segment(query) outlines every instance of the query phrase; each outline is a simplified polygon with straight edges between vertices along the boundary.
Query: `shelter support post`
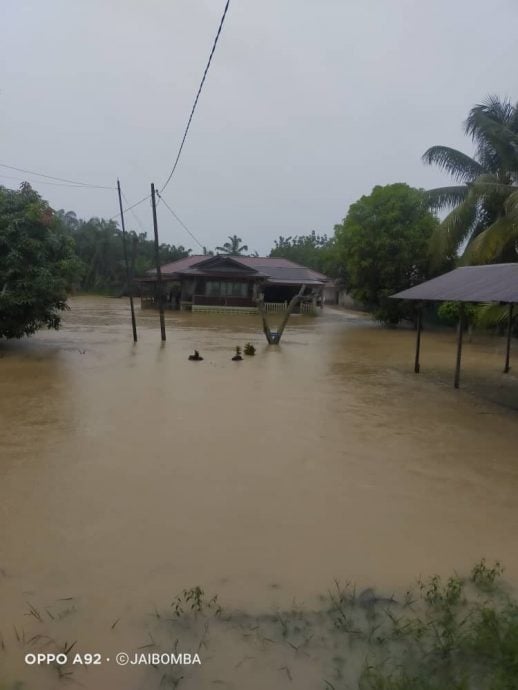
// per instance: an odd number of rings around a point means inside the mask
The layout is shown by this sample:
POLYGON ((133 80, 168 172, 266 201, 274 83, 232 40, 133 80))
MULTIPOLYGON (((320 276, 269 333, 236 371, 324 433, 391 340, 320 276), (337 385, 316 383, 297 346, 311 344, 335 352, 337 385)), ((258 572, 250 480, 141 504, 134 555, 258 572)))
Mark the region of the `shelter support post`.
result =
POLYGON ((459 317, 457 339, 457 350, 455 372, 454 382, 454 386, 457 390, 459 388, 460 376, 461 363, 462 351, 463 335, 465 318, 464 317, 464 304, 460 302, 459 313, 459 317))
POLYGON ((421 343, 422 321, 422 308, 423 307, 419 306, 417 314, 416 335, 416 344, 415 359, 414 372, 419 374, 420 370, 420 351, 421 343))
POLYGON ((512 331, 513 311, 514 306, 511 302, 509 305, 508 319, 507 330, 506 353, 505 364, 504 369, 504 373, 508 373, 510 369, 510 357, 511 339, 512 331))

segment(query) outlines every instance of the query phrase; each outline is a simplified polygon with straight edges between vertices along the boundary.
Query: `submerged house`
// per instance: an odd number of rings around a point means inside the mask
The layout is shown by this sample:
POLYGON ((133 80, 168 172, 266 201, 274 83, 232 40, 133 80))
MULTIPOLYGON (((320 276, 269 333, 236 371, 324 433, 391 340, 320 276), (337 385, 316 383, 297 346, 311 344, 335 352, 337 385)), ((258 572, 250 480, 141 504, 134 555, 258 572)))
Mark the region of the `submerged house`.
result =
MULTIPOLYGON (((290 300, 304 287, 304 298, 299 307, 300 312, 315 313, 318 306, 323 306, 323 291, 330 278, 322 274, 283 258, 271 257, 211 256, 195 255, 161 266, 163 301, 169 309, 200 311, 235 311, 253 313, 257 312, 257 301, 261 298, 267 311, 281 311, 287 308, 290 300)), ((142 307, 156 306, 159 292, 156 269, 137 281, 140 286, 142 307)))

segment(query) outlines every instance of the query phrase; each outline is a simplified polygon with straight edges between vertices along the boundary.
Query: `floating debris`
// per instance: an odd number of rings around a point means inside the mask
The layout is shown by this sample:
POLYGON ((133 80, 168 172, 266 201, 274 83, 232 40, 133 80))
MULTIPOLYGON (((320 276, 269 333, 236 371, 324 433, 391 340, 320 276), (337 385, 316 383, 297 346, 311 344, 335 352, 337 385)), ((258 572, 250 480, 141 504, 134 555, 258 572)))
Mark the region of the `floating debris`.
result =
POLYGON ((250 356, 254 356, 256 351, 256 348, 249 342, 245 345, 244 350, 244 354, 250 356))
POLYGON ((200 356, 199 351, 195 350, 193 355, 189 355, 188 359, 191 361, 202 361, 203 359, 204 358, 200 356))
POLYGON ((232 361, 240 361, 243 359, 241 355, 241 348, 242 347, 238 346, 236 348, 236 354, 232 357, 232 361))

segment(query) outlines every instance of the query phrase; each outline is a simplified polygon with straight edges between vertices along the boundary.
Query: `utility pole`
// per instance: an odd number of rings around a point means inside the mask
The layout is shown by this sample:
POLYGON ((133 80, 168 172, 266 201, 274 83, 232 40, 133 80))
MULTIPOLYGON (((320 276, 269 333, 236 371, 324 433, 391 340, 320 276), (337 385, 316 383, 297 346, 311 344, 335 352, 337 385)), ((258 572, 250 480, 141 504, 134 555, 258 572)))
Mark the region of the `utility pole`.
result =
POLYGON ((160 266, 159 247, 158 229, 156 209, 155 187, 153 183, 151 183, 151 194, 153 218, 155 250, 155 258, 157 278, 157 282, 158 302, 160 319, 161 337, 162 342, 166 342, 166 335, 163 303, 162 278, 161 270, 160 266))
POLYGON ((133 277, 129 265, 126 238, 125 223, 122 203, 120 182, 117 178, 117 185, 121 219, 123 251, 126 271, 127 286, 129 294, 133 339, 135 344, 137 341, 137 332, 135 314, 133 296, 133 277))

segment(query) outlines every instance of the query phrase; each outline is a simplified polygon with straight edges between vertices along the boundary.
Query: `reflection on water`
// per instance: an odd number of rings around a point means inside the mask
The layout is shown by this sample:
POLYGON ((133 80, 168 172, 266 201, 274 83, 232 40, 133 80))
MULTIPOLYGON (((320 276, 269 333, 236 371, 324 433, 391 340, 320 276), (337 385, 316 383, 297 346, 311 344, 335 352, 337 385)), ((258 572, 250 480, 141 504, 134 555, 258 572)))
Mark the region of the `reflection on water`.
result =
MULTIPOLYGON (((384 330, 359 317, 331 311, 319 318, 292 317, 280 347, 267 347, 257 318, 239 315, 167 314, 168 342, 161 346, 156 312, 139 313, 139 343, 133 346, 127 304, 121 300, 84 297, 73 299, 61 332, 43 332, 27 341, 0 345, 0 586, 1 634, 34 623, 25 616, 28 600, 48 605, 60 598, 73 597, 79 611, 67 620, 67 636, 101 651, 113 644, 112 622, 117 619, 135 622, 141 614, 169 601, 178 590, 200 584, 233 605, 258 610, 272 605, 312 599, 337 577, 389 589, 405 586, 417 574, 466 569, 482 556, 504 560, 509 578, 518 579, 518 556, 516 552, 518 469, 516 458, 517 376, 502 376, 503 341, 477 338, 465 350, 462 391, 451 389, 455 351, 453 334, 423 333, 422 375, 412 374, 413 333, 403 330, 384 330), (258 354, 239 363, 230 361, 236 345, 255 344, 258 354), (195 347, 205 360, 194 364, 186 359, 195 347)), ((102 667, 107 688, 129 688, 126 679, 102 667)), ((12 651, 8 658, 19 673, 25 672, 12 651)))

